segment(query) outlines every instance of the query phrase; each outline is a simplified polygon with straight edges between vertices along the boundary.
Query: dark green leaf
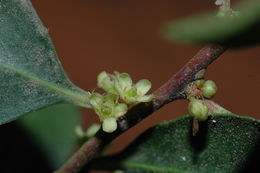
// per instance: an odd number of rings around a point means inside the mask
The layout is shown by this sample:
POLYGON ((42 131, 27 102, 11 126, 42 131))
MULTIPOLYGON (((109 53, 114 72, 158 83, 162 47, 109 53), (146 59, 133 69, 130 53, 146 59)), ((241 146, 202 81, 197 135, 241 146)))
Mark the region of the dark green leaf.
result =
POLYGON ((35 143, 26 132, 26 130, 22 128, 20 124, 19 125, 17 121, 5 124, 0 126, 0 134, 1 138, 0 147, 0 157, 1 163, 0 172, 3 173, 52 173, 53 168, 46 158, 43 153, 35 143))
POLYGON ((104 163, 110 168, 118 162, 121 162, 121 166, 126 169, 126 173, 150 173, 154 172, 159 173, 239 173, 252 172, 252 169, 257 167, 259 173, 259 167, 257 162, 260 152, 259 148, 260 142, 260 122, 254 119, 228 114, 226 115, 218 115, 210 116, 207 121, 200 123, 200 128, 199 132, 196 136, 192 136, 192 118, 185 116, 173 121, 156 126, 148 130, 143 134, 125 150, 121 154, 111 157, 106 158, 104 163))
POLYGON ((178 41, 194 43, 224 43, 232 41, 237 44, 238 41, 242 44, 241 42, 246 42, 250 41, 255 43, 260 41, 258 32, 260 28, 259 26, 260 18, 260 0, 244 0, 232 9, 240 12, 240 16, 229 18, 230 17, 222 18, 216 17, 216 13, 208 13, 191 17, 170 23, 165 27, 164 33, 167 39, 178 41), (241 39, 237 39, 237 37, 241 39), (235 39, 236 41, 233 41, 235 39))
POLYGON ((63 71, 61 64, 56 54, 54 47, 48 34, 48 30, 44 27, 33 8, 32 3, 28 0, 0 0, 0 78, 1 82, 0 87, 0 124, 5 123, 17 118, 21 115, 58 102, 71 102, 78 105, 85 106, 89 106, 84 102, 88 94, 71 83, 63 71))
POLYGON ((29 114, 20 119, 19 121, 31 136, 39 147, 43 150, 42 151, 46 156, 54 168, 58 168, 72 153, 75 148, 76 144, 77 138, 74 132, 75 126, 81 124, 80 114, 78 110, 74 106, 70 105, 58 104, 59 105, 52 106, 42 110, 29 114))

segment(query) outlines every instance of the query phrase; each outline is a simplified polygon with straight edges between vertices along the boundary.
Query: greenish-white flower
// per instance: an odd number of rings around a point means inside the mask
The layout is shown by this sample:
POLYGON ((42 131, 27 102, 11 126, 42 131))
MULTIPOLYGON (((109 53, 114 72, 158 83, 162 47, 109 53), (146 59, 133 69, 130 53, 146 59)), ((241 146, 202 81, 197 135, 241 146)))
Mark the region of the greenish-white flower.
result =
POLYGON ((106 95, 102 95, 97 93, 92 93, 92 95, 90 97, 90 103, 92 107, 96 113, 99 117, 101 121, 103 121, 102 127, 104 131, 110 133, 116 130, 117 125, 114 124, 116 124, 116 120, 121 116, 122 116, 127 112, 128 108, 126 104, 124 103, 119 103, 118 100, 118 96, 114 94, 108 93, 106 95), (109 125, 109 123, 110 122, 113 124, 109 125))
POLYGON ((139 81, 135 84, 133 84, 132 80, 128 73, 124 73, 114 72, 114 74, 110 74, 103 71, 98 75, 97 80, 97 84, 99 88, 103 89, 106 93, 102 95, 98 93, 94 93, 90 94, 89 99, 89 103, 99 117, 102 122, 103 120, 102 129, 105 131, 110 133, 117 129, 117 125, 116 120, 127 112, 128 108, 128 104, 136 104, 140 102, 148 102, 153 99, 153 95, 145 95, 150 90, 151 86, 151 82, 149 80, 143 79, 139 81), (119 100, 122 102, 124 103, 120 103, 119 100))
POLYGON ((131 77, 126 73, 121 73, 115 72, 115 89, 118 93, 120 97, 125 103, 130 104, 135 104, 141 102, 148 102, 152 100, 154 96, 152 95, 144 95, 150 90, 151 86, 151 82, 149 80, 145 79, 143 79, 139 81, 135 84, 133 84, 131 77))
POLYGON ((123 115, 127 112, 127 105, 123 103, 119 103, 118 100, 118 96, 114 94, 107 93, 106 95, 102 95, 97 93, 93 93, 90 97, 90 103, 95 111, 98 116, 99 114, 100 119, 103 120, 110 117, 114 117, 117 118, 123 115))
POLYGON ((104 71, 100 73, 97 78, 97 83, 98 87, 102 89, 108 93, 117 94, 117 91, 115 89, 115 76, 111 74, 107 73, 104 71))

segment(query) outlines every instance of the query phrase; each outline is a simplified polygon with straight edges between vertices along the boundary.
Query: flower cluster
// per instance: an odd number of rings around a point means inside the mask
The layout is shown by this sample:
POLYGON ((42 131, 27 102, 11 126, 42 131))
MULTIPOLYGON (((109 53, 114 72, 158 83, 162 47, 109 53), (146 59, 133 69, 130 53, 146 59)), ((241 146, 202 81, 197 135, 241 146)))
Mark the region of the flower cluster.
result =
POLYGON ((128 109, 128 105, 136 104, 142 102, 148 102, 153 99, 153 95, 144 95, 149 91, 151 87, 151 83, 149 80, 143 79, 139 81, 135 84, 133 84, 132 80, 128 73, 124 73, 114 72, 114 74, 110 74, 105 72, 101 72, 97 78, 97 83, 98 87, 104 90, 106 92, 104 94, 100 94, 95 92, 90 95, 89 99, 89 103, 99 117, 102 122, 103 120, 102 127, 105 132, 111 133, 117 129, 117 119, 122 116, 126 113, 128 109))
POLYGON ((115 71, 114 74, 109 74, 105 72, 101 72, 98 77, 98 87, 109 93, 117 95, 127 104, 135 104, 141 102, 148 102, 152 100, 153 96, 154 95, 144 95, 150 90, 151 86, 151 82, 147 79, 143 79, 139 81, 135 84, 133 84, 131 77, 126 73, 120 73, 115 71))
MULTIPOLYGON (((194 92, 190 91, 190 93, 195 94, 193 93, 199 94, 197 95, 192 95, 188 97, 189 101, 190 101, 188 107, 189 115, 193 116, 195 118, 200 121, 203 121, 207 119, 208 117, 208 108, 201 99, 205 99, 203 98, 209 99, 213 97, 216 93, 217 91, 217 87, 214 81, 210 80, 204 81, 206 80, 197 80, 193 82, 192 85, 195 85, 195 88, 198 88, 199 92, 197 93, 197 91, 194 92)), ((192 86, 191 88, 193 88, 192 86)))

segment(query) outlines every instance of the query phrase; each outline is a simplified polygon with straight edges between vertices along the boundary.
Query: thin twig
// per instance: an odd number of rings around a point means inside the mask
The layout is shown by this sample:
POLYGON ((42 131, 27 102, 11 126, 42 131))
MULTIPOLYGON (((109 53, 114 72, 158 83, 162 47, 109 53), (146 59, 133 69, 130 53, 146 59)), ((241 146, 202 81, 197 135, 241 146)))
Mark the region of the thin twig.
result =
POLYGON ((168 103, 177 99, 185 99, 184 89, 188 84, 194 80, 197 73, 203 69, 205 69, 224 52, 226 48, 220 45, 213 44, 215 45, 208 45, 203 48, 186 64, 172 77, 163 85, 158 89, 154 93, 155 97, 154 100, 148 103, 141 103, 131 108, 127 113, 127 114, 117 121, 118 127, 116 131, 112 133, 106 133, 101 130, 92 138, 83 145, 62 167, 54 173, 77 173, 81 170, 83 166, 87 164, 95 157, 97 153, 101 152, 105 146, 118 136, 157 110, 164 105, 168 103))

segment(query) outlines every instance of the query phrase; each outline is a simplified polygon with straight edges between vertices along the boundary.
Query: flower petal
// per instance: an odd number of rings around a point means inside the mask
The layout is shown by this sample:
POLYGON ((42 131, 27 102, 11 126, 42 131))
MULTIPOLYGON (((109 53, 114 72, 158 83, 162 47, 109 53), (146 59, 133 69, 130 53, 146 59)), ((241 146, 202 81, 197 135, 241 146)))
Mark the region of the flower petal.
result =
POLYGON ((103 102, 104 98, 105 97, 100 94, 96 93, 92 93, 90 97, 89 96, 89 101, 91 105, 93 108, 97 108, 100 107, 103 102))
POLYGON ((121 73, 115 72, 116 76, 117 79, 120 86, 122 90, 127 90, 131 88, 132 86, 132 80, 129 74, 127 73, 121 73))
POLYGON ((123 115, 127 112, 128 108, 126 104, 122 103, 121 103, 116 106, 115 107, 114 112, 114 116, 117 118, 123 115))
POLYGON ((119 97, 120 96, 111 93, 107 93, 104 97, 104 102, 105 102, 112 106, 113 104, 114 106, 116 102, 117 104, 119 97))
POLYGON ((134 104, 138 103, 137 97, 125 97, 124 99, 125 103, 130 104, 134 104))
POLYGON ((85 135, 87 135, 85 136, 89 138, 94 136, 100 128, 102 126, 99 124, 92 124, 87 130, 85 135))
POLYGON ((115 85, 114 82, 113 75, 109 74, 104 71, 100 73, 97 78, 97 83, 98 87, 109 93, 113 93, 116 94, 115 88, 114 85, 115 85))
POLYGON ((140 102, 150 102, 154 97, 154 95, 152 94, 150 95, 146 95, 138 98, 137 101, 140 102))
POLYGON ((150 81, 146 79, 143 79, 139 81, 135 84, 136 90, 137 88, 137 93, 139 96, 143 96, 144 95, 149 91, 151 87, 151 83, 150 81))

